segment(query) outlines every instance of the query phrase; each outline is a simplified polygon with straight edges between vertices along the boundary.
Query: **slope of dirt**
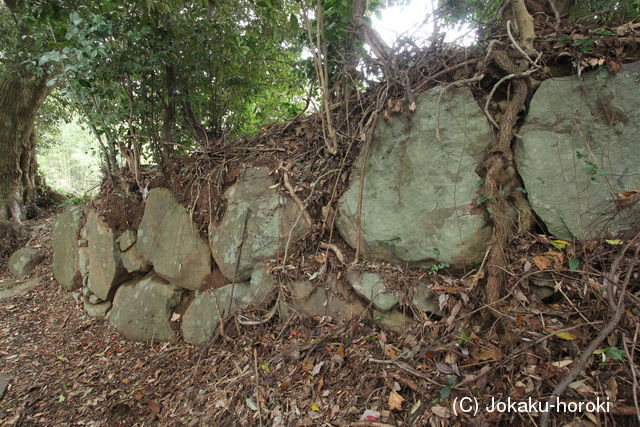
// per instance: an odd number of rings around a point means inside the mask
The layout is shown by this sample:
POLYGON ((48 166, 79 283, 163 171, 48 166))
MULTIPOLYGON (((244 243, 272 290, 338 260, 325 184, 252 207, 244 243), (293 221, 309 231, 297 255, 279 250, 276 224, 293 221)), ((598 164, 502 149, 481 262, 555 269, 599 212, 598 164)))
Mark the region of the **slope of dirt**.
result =
MULTIPOLYGON (((324 318, 292 318, 255 327, 235 326, 233 320, 227 321, 227 340, 218 336, 207 350, 178 341, 154 345, 127 342, 105 322, 85 317, 79 295, 63 291, 52 279, 49 256, 35 274, 42 284, 28 293, 0 302, 0 372, 9 378, 9 386, 0 402, 0 417, 5 425, 277 425, 439 425, 505 423, 529 424, 538 418, 535 414, 480 411, 475 417, 452 414, 453 400, 473 396, 483 405, 490 405, 492 399, 545 400, 555 385, 567 374, 584 348, 608 318, 601 271, 606 271, 621 249, 617 241, 558 249, 545 237, 533 235, 515 240, 509 267, 511 290, 493 309, 512 320, 512 329, 506 336, 474 325, 472 314, 482 307, 473 297, 475 276, 458 279, 445 275, 429 275, 438 284, 445 318, 427 319, 406 334, 384 333, 365 318, 342 326, 324 318), (544 273, 556 281, 558 293, 541 302, 527 281, 544 273), (575 271, 569 271, 557 264, 561 258, 579 255, 584 263, 575 271)), ((565 422, 573 421, 588 425, 637 425, 633 397, 634 380, 630 369, 638 369, 639 270, 629 265, 634 256, 631 252, 620 260, 617 277, 625 277, 628 268, 633 280, 627 289, 628 305, 620 324, 561 399, 570 402, 586 402, 609 398, 613 403, 608 414, 562 413, 557 416, 565 422)), ((33 226, 43 226, 41 235, 30 243, 49 251, 48 218, 33 226)))

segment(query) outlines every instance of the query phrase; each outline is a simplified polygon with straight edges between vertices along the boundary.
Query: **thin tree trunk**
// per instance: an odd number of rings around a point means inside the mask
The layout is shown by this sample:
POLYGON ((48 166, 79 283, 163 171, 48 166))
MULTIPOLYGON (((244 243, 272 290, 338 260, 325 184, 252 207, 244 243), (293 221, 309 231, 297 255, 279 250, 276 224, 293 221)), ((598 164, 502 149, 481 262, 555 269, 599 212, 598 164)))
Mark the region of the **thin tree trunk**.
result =
POLYGON ((520 43, 523 49, 528 52, 534 51, 534 47, 533 43, 536 36, 535 32, 533 18, 526 7, 524 0, 511 0, 512 7, 519 33, 520 43))
POLYGON ((0 220, 8 220, 20 223, 24 217, 24 204, 32 193, 35 186, 34 180, 37 168, 35 156, 35 144, 34 125, 37 112, 49 91, 44 83, 44 79, 38 80, 23 78, 16 75, 0 76, 0 220))

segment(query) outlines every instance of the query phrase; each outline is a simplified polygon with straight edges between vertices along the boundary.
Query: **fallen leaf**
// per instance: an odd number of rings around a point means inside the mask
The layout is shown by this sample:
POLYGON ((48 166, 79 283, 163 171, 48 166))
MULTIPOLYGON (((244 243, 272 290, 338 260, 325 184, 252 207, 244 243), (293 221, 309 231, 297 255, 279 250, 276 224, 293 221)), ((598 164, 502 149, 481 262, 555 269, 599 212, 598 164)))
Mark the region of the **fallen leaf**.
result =
POLYGON ((387 344, 384 345, 384 350, 386 354, 389 359, 393 359, 397 356, 397 352, 396 351, 391 345, 387 344))
POLYGON ((562 270, 562 266, 564 262, 564 256, 561 252, 555 251, 549 251, 542 254, 536 256, 533 260, 534 264, 542 271, 552 269, 558 271, 562 270))
POLYGON ((564 360, 559 361, 555 362, 553 362, 550 364, 556 367, 565 367, 573 363, 575 361, 571 359, 566 359, 564 360))
POLYGON ((319 411, 320 409, 316 403, 312 403, 310 407, 311 410, 315 412, 319 411))
POLYGON ((435 405, 431 407, 431 411, 437 416, 443 418, 450 418, 450 414, 448 408, 443 407, 438 405, 435 405))
POLYGON ((157 402, 153 401, 151 401, 148 405, 149 410, 154 413, 160 413, 160 406, 157 402))
POLYGON ((495 349, 487 348, 482 348, 475 357, 480 361, 496 360, 500 360, 499 359, 501 355, 499 350, 495 349))
POLYGON ((571 243, 564 240, 557 239, 555 240, 551 240, 551 245, 560 250, 561 250, 571 245, 571 243))
POLYGON ((436 367, 441 373, 446 374, 451 374, 453 371, 453 369, 448 365, 444 363, 440 362, 436 362, 436 367))
POLYGON ((310 373, 311 375, 315 376, 319 374, 321 369, 325 362, 323 361, 321 361, 314 366, 310 373))
POLYGON ((575 337, 569 333, 567 332, 560 332, 555 334, 555 336, 559 338, 564 340, 571 341, 575 339, 575 337))
POLYGON ((402 407, 402 403, 404 402, 404 398, 398 393, 397 392, 392 390, 389 396, 388 401, 388 405, 391 411, 392 410, 400 410, 402 407))
POLYGON ((258 407, 256 403, 251 398, 247 397, 245 400, 245 401, 247 405, 251 410, 256 411, 258 410, 258 407))

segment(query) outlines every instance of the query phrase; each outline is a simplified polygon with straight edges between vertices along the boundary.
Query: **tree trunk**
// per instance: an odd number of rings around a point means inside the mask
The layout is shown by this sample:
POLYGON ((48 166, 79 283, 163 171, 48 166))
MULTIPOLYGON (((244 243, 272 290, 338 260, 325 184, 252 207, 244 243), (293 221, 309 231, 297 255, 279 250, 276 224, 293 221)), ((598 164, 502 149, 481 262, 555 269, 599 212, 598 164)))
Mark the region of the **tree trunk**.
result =
POLYGON ((533 43, 536 36, 534 26, 534 21, 525 4, 524 0, 511 0, 511 2, 515 19, 520 35, 520 43, 523 49, 528 53, 535 51, 533 43))
POLYGON ((7 220, 20 223, 24 217, 24 204, 32 193, 35 186, 34 181, 37 167, 35 156, 35 142, 34 125, 37 112, 48 92, 48 88, 44 83, 44 79, 37 80, 22 78, 16 75, 5 75, 0 77, 0 220, 7 220))

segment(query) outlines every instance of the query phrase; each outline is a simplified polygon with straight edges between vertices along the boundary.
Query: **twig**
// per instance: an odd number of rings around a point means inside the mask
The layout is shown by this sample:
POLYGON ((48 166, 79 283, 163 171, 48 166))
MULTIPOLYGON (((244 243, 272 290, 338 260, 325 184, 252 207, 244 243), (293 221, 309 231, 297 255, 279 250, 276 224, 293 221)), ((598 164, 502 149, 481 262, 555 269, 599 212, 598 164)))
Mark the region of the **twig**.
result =
POLYGON ((287 171, 285 170, 283 174, 284 180, 284 185, 290 194, 295 203, 298 205, 308 223, 308 224, 312 224, 312 220, 304 205, 295 192, 293 188, 290 183, 287 171))
POLYGON ((440 387, 444 385, 423 374, 417 371, 412 367, 406 363, 393 359, 384 360, 369 358, 368 361, 374 363, 395 365, 402 370, 420 378, 424 379, 431 383, 440 387))
POLYGON ((239 324, 245 326, 257 326, 268 322, 272 319, 276 312, 280 302, 280 292, 277 299, 277 300, 264 318, 260 320, 252 320, 243 315, 238 314, 237 319, 239 324))
POLYGON ((436 80, 436 79, 453 71, 468 65, 479 62, 481 58, 475 58, 453 65, 438 72, 428 77, 414 88, 414 92, 419 92, 430 82, 436 80))
POLYGON ((247 228, 248 224, 248 219, 251 212, 250 208, 247 207, 247 211, 245 216, 242 235, 241 234, 241 239, 238 250, 238 255, 236 261, 232 282, 229 305, 228 313, 231 313, 231 310, 233 301, 235 284, 242 253, 242 251, 246 237, 247 228))
POLYGON ((262 426, 262 417, 260 400, 259 383, 259 374, 257 360, 257 349, 254 345, 253 354, 254 352, 254 368, 255 376, 256 396, 256 400, 257 400, 256 404, 258 408, 259 425, 262 426))
POLYGON ((552 10, 554 14, 554 19, 555 17, 556 24, 560 24, 560 19, 561 21, 560 15, 554 1, 552 0, 547 0, 547 2, 552 10))
MULTIPOLYGON (((511 32, 510 26, 512 21, 508 20, 506 26, 508 35, 513 45, 520 54, 530 62, 533 66, 537 68, 538 66, 531 58, 519 45, 516 41, 511 32)), ((538 59, 541 58, 539 54, 538 59)))
MULTIPOLYGON (((566 389, 585 368, 588 361, 592 356, 593 353, 607 337, 617 326, 622 316, 624 309, 624 305, 625 293, 635 266, 638 261, 638 253, 640 250, 640 245, 636 247, 633 260, 629 266, 621 289, 619 295, 618 301, 614 311, 610 308, 613 312, 609 321, 596 337, 587 346, 566 376, 556 385, 548 400, 550 405, 563 394, 566 389)), ((611 268, 610 276, 614 276, 619 263, 632 243, 640 236, 639 232, 621 251, 611 268)), ((550 412, 548 411, 542 414, 540 425, 542 427, 548 427, 549 424, 550 412)), ((609 286, 614 285, 611 282, 609 286)))
POLYGON ((640 426, 640 406, 638 400, 638 383, 636 371, 636 367, 634 361, 636 342, 637 344, 638 333, 640 329, 640 324, 636 324, 636 326, 630 353, 626 341, 626 336, 627 335, 623 334, 623 345, 629 362, 629 366, 632 374, 633 386, 633 397, 634 405, 636 409, 636 415, 638 419, 640 426))

